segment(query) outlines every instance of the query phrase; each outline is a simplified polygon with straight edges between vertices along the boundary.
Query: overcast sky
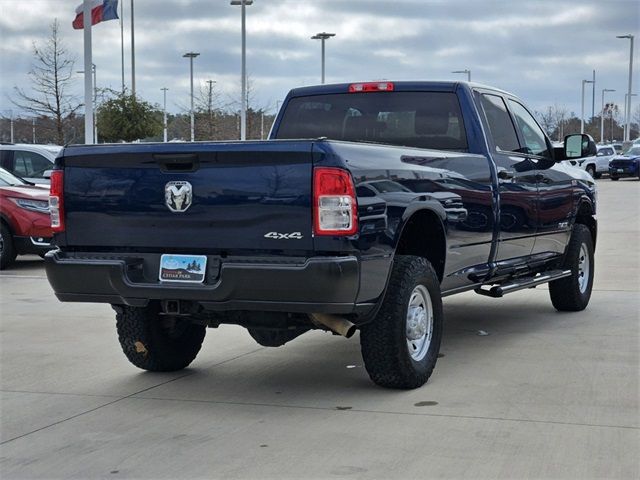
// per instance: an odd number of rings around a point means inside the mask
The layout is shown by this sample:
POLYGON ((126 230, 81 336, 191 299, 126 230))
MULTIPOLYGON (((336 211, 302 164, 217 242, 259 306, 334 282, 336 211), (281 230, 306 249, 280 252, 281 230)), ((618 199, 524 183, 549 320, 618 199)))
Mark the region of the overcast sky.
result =
MULTIPOLYGON (((320 42, 309 38, 321 30, 337 34, 326 43, 326 83, 372 80, 465 79, 451 70, 471 69, 472 80, 511 91, 535 109, 558 103, 580 114, 581 79, 590 79, 596 69, 596 112, 599 108, 602 88, 617 89, 607 97, 622 105, 628 82, 629 40, 615 39, 616 35, 639 34, 640 4, 637 0, 532 1, 528 0, 459 1, 449 0, 256 0, 247 10, 247 68, 253 85, 256 107, 273 108, 291 87, 320 83, 320 42)), ((190 50, 202 53, 194 62, 196 86, 213 79, 223 104, 239 97, 241 40, 240 31, 240 7, 230 6, 228 0, 135 0, 136 91, 146 100, 162 104, 161 87, 169 87, 167 109, 177 113, 189 103, 189 64, 181 55, 190 50)), ((32 60, 32 44, 46 40, 51 22, 57 17, 61 25, 61 36, 77 62, 75 70, 82 70, 83 33, 70 27, 80 0, 0 0, 0 115, 14 108, 9 100, 15 85, 28 88, 28 73, 32 60)), ((120 21, 108 21, 93 27, 93 61, 97 65, 98 87, 121 88, 120 21)), ((130 0, 124 0, 125 74, 128 89, 131 85, 130 0)), ((634 93, 638 90, 638 54, 634 57, 634 93)), ((74 88, 82 98, 82 78, 79 74, 74 88)), ((588 88, 586 113, 591 113, 591 92, 588 88)))

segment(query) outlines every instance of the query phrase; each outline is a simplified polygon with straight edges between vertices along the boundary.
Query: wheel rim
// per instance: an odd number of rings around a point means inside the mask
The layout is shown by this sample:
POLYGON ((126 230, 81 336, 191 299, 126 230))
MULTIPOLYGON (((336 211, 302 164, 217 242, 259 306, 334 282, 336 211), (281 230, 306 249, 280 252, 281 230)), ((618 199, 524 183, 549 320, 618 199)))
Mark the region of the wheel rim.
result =
POLYGON ((422 360, 428 352, 432 337, 433 329, 433 310, 429 294, 425 286, 418 284, 411 293, 407 310, 406 323, 406 338, 408 350, 410 355, 413 360, 418 361, 422 360))
POLYGON ((578 261, 578 281, 579 289, 581 293, 585 293, 589 282, 590 272, 590 261, 586 245, 582 243, 580 250, 578 261))

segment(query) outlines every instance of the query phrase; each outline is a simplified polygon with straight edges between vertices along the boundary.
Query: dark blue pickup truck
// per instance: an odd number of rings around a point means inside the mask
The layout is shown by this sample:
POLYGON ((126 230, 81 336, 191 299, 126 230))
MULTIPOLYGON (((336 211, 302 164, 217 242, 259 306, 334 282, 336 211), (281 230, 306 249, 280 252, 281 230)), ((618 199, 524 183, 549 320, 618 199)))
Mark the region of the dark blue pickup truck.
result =
POLYGON ((376 82, 305 87, 291 90, 278 115, 268 141, 249 142, 72 146, 60 153, 51 181, 51 213, 58 249, 46 255, 47 276, 60 301, 110 303, 115 310, 120 344, 131 363, 146 370, 167 371, 185 368, 199 352, 207 328, 227 324, 241 325, 263 346, 279 346, 311 329, 322 329, 348 337, 359 329, 363 361, 372 380, 385 387, 414 388, 426 383, 435 366, 443 329, 442 297, 471 290, 493 298, 548 282, 553 307, 562 311, 578 311, 587 307, 593 283, 596 234, 596 185, 589 174, 559 161, 595 154, 595 143, 586 135, 568 136, 564 148, 554 148, 524 104, 510 93, 479 85, 453 82, 376 82))

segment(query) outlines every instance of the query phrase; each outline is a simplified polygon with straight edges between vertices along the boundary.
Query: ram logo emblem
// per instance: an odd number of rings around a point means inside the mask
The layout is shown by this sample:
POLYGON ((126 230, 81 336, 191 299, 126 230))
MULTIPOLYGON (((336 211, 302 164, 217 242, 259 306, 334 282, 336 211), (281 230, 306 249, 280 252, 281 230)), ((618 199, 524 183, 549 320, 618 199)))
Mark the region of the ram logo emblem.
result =
POLYGON ((165 202, 168 208, 173 212, 184 212, 192 205, 192 186, 189 182, 183 181, 170 181, 165 186, 165 202))

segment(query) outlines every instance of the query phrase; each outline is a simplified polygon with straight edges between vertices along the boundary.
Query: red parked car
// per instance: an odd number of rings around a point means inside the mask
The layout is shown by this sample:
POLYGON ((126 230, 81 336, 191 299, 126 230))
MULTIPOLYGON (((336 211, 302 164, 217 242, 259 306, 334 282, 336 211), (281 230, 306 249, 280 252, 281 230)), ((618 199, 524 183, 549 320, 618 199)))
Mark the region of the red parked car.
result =
POLYGON ((49 189, 38 186, 19 178, 0 168, 0 269, 5 269, 13 263, 17 255, 24 254, 35 254, 42 255, 53 248, 50 243, 52 235, 48 204, 49 189))

